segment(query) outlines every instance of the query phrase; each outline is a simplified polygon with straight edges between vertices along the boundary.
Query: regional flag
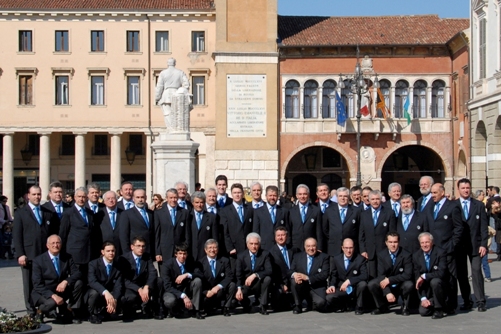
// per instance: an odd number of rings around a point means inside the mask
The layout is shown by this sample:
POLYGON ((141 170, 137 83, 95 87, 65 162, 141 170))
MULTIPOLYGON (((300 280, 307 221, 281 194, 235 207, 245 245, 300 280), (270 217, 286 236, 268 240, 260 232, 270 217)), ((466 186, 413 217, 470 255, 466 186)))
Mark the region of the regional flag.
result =
POLYGON ((384 120, 385 119, 390 115, 390 111, 387 106, 386 106, 384 97, 380 89, 378 87, 377 92, 377 101, 376 108, 382 112, 383 116, 384 120))
POLYGON ((405 117, 407 121, 407 125, 409 125, 411 123, 412 119, 412 115, 409 109, 410 109, 410 99, 408 95, 404 104, 404 117, 405 117))
POLYGON ((345 106, 337 91, 336 92, 336 103, 337 119, 337 123, 342 126, 345 126, 346 118, 346 111, 345 106))

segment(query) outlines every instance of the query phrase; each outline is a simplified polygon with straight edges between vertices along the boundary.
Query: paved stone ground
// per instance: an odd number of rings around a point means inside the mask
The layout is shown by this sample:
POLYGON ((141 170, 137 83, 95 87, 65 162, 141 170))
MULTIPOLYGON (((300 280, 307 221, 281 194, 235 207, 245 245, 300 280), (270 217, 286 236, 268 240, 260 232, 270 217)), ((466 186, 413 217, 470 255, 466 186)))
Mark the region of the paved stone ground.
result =
MULTIPOLYGON (((80 325, 53 325, 52 333, 76 333, 74 332, 119 334, 128 333, 158 333, 173 332, 181 334, 202 332, 207 333, 231 333, 254 334, 279 332, 283 334, 296 333, 325 333, 329 331, 337 334, 348 333, 430 333, 456 333, 460 332, 477 334, 499 332, 501 325, 501 262, 493 262, 491 266, 492 277, 493 281, 485 284, 487 297, 487 312, 481 314, 475 310, 468 313, 461 312, 456 315, 437 320, 429 318, 423 318, 414 314, 408 317, 393 313, 379 316, 374 316, 367 314, 356 316, 352 313, 334 314, 320 314, 316 312, 307 312, 300 315, 294 315, 290 312, 272 313, 268 316, 263 316, 258 313, 249 315, 237 314, 227 318, 219 315, 200 320, 193 319, 136 320, 132 323, 125 324, 120 321, 105 322, 101 325, 95 325, 85 322, 80 325)), ((15 260, 0 260, 0 305, 21 315, 25 314, 23 304, 21 274, 15 260)))

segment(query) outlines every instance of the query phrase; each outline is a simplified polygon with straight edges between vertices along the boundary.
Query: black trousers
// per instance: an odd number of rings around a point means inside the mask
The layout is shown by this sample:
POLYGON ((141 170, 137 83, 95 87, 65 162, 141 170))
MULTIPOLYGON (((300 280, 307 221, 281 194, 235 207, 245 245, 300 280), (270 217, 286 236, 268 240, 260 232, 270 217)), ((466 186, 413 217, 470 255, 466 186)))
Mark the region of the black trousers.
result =
MULTIPOLYGON (((93 289, 89 288, 86 295, 86 299, 88 307, 89 314, 94 315, 100 314, 102 310, 105 305, 106 305, 106 301, 103 295, 102 295, 97 291, 93 289)), ((118 311, 121 300, 119 297, 117 300, 116 314, 118 314, 118 311)))
POLYGON ((447 306, 448 310, 455 310, 458 305, 457 299, 458 291, 457 273, 456 260, 454 254, 448 254, 447 257, 447 262, 449 279, 447 287, 447 306))
POLYGON ((295 305, 300 308, 303 300, 306 300, 308 304, 312 306, 312 309, 320 311, 324 311, 326 307, 326 288, 321 291, 317 292, 310 287, 309 282, 298 284, 293 280, 291 280, 291 288, 294 299, 295 305))
POLYGON ((431 316, 435 310, 440 311, 445 307, 445 295, 444 282, 438 278, 434 278, 430 281, 425 280, 420 288, 426 292, 427 299, 431 302, 431 306, 425 309, 420 303, 419 308, 419 312, 421 316, 431 316))
POLYGON ((204 308, 206 311, 221 307, 221 303, 224 302, 223 307, 227 308, 231 308, 231 303, 235 296, 237 288, 235 282, 230 282, 227 286, 219 290, 216 295, 209 298, 206 297, 208 290, 202 291, 202 293, 204 296, 204 308))
POLYGON ((259 279, 256 279, 253 281, 251 286, 245 286, 245 285, 241 287, 244 298, 242 302, 242 306, 247 306, 250 302, 248 296, 253 295, 259 298, 261 306, 266 306, 268 303, 268 294, 271 283, 271 277, 266 276, 259 279))
MULTIPOLYGON (((62 305, 59 306, 60 310, 58 310, 62 313, 67 312, 67 308, 76 309, 80 309, 82 301, 83 285, 83 281, 79 280, 72 285, 68 285, 63 293, 53 292, 63 298, 65 301, 62 305), (67 305, 65 300, 69 300, 69 303, 67 305)), ((54 299, 41 296, 37 302, 35 306, 39 306, 40 311, 47 315, 51 311, 55 310, 58 306, 54 300, 54 299)))
POLYGON ((357 309, 362 309, 364 305, 363 300, 364 292, 367 291, 367 282, 362 281, 354 286, 352 286, 353 290, 351 294, 347 294, 347 292, 339 290, 340 285, 336 289, 334 293, 326 295, 326 301, 329 308, 340 309, 350 307, 355 304, 357 309))
POLYGON ((27 261, 27 265, 25 266, 21 266, 22 276, 23 289, 24 299, 26 309, 28 314, 33 314, 36 312, 35 307, 32 301, 31 296, 31 292, 33 291, 32 274, 32 261, 27 261))
POLYGON ((482 272, 481 257, 477 254, 473 257, 469 251, 458 250, 456 253, 457 277, 462 298, 465 304, 472 303, 471 296, 471 289, 468 277, 468 270, 467 261, 469 260, 471 268, 473 291, 475 296, 476 302, 485 304, 484 278, 482 272))
MULTIPOLYGON (((376 304, 376 307, 379 309, 385 308, 389 306, 386 297, 383 292, 383 290, 380 286, 380 278, 375 278, 368 283, 368 289, 372 296, 376 304)), ((390 287, 391 293, 396 297, 397 301, 400 295, 401 296, 405 307, 409 308, 410 295, 414 288, 414 285, 412 281, 406 281, 401 283, 400 283, 395 287, 390 287)))
POLYGON ((124 292, 124 296, 122 297, 122 301, 124 312, 127 310, 133 313, 140 305, 143 310, 148 308, 155 312, 160 312, 161 303, 160 296, 162 296, 163 282, 160 277, 156 277, 153 286, 149 286, 149 298, 148 302, 144 303, 139 295, 139 291, 127 288, 126 288, 124 292))

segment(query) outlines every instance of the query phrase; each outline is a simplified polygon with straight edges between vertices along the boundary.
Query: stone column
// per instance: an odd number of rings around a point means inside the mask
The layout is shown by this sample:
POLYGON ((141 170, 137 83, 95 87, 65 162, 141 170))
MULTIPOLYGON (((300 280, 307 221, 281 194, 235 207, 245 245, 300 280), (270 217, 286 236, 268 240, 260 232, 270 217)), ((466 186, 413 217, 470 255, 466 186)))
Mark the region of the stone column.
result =
POLYGON ((115 191, 120 188, 121 184, 121 138, 122 132, 112 132, 111 135, 111 141, 110 164, 110 190, 115 191))
POLYGON ((45 198, 49 191, 50 177, 50 167, 51 169, 50 162, 50 132, 39 132, 40 138, 39 166, 39 184, 42 190, 42 202, 46 202, 45 198))
POLYGON ((146 143, 146 164, 145 168, 146 178, 146 193, 148 197, 148 201, 152 202, 151 201, 153 197, 153 188, 152 179, 153 175, 152 164, 152 150, 151 146, 152 142, 152 138, 153 134, 149 133, 145 133, 146 143))
POLYGON ((432 87, 427 87, 426 90, 426 102, 427 118, 430 119, 432 118, 432 87))
POLYGON ((11 214, 13 214, 14 204, 16 199, 14 197, 14 168, 13 145, 13 137, 14 133, 3 133, 3 153, 2 176, 2 194, 9 198, 7 203, 11 211, 11 214))
POLYGON ((85 138, 86 132, 77 132, 79 133, 74 133, 76 137, 75 138, 75 190, 79 187, 86 186, 85 157, 85 138))

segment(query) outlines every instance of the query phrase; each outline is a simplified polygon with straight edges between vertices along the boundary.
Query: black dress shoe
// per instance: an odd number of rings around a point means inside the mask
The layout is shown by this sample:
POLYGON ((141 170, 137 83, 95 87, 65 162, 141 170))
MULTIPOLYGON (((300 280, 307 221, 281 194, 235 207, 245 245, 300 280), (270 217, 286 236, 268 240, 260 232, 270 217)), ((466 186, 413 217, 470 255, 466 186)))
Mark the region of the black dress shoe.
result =
POLYGON ((471 303, 467 303, 463 304, 461 307, 460 305, 460 310, 463 311, 469 311, 473 308, 473 304, 471 303))
POLYGON ((379 308, 374 310, 370 313, 373 315, 379 315, 389 313, 389 309, 387 308, 379 308))
POLYGON ((200 311, 196 311, 195 315, 196 319, 201 320, 205 319, 205 318, 201 312, 200 311))
POLYGON ((83 321, 79 318, 75 317, 73 317, 71 321, 72 324, 81 324, 82 322, 83 321))
POLYGON ((102 322, 102 321, 98 315, 93 314, 89 316, 89 322, 93 324, 101 324, 102 322))
POLYGON ((302 313, 302 309, 301 308, 296 306, 296 307, 293 308, 293 314, 300 314, 302 313))
POLYGON ((260 309, 259 313, 263 315, 267 315, 269 314, 267 310, 266 306, 262 305, 260 308, 260 309))
POLYGON ((356 308, 355 313, 355 315, 363 315, 364 313, 363 309, 359 308, 356 308))
POLYGON ((487 310, 485 304, 483 303, 479 303, 478 306, 478 312, 485 312, 487 310))
POLYGON ((443 312, 441 311, 435 311, 432 316, 432 319, 439 319, 443 318, 443 312))
POLYGON ((224 307, 223 310, 223 316, 228 317, 232 316, 231 315, 229 309, 230 308, 224 307))
POLYGON ((401 314, 404 316, 409 316, 410 314, 410 312, 408 308, 404 307, 402 307, 401 314))
POLYGON ((456 314, 456 310, 454 309, 450 309, 448 310, 447 310, 446 314, 450 316, 453 315, 454 315, 456 314))

